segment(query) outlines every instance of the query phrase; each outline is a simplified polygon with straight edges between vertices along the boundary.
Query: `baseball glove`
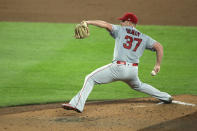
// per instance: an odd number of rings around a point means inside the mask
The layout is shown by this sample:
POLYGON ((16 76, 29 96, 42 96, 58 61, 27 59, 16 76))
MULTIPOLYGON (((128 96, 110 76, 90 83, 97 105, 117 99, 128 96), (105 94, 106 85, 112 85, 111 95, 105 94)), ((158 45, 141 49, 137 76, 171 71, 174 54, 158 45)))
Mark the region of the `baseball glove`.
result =
POLYGON ((82 23, 76 25, 75 30, 75 38, 77 39, 81 39, 85 38, 89 36, 89 31, 87 23, 84 21, 80 22, 82 23))

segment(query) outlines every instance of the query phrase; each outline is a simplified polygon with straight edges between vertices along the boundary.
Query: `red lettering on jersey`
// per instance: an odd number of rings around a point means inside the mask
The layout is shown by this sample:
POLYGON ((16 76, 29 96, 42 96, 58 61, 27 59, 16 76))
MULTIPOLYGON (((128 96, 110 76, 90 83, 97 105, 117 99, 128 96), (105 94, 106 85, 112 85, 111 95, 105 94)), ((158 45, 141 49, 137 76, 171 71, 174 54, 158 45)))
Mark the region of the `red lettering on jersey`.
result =
POLYGON ((137 36, 139 37, 140 36, 140 32, 137 32, 137 36))
POLYGON ((133 37, 126 35, 125 38, 126 39, 126 43, 123 43, 123 47, 127 49, 131 49, 132 45, 133 42, 136 41, 137 41, 137 42, 133 50, 135 52, 136 52, 142 41, 142 39, 138 38, 134 38, 133 40, 133 37))
POLYGON ((136 38, 134 38, 134 41, 137 41, 137 43, 134 49, 133 50, 133 51, 137 52, 136 51, 140 45, 142 41, 142 39, 136 38))
POLYGON ((135 35, 133 36, 138 36, 139 37, 140 36, 140 32, 126 28, 127 33, 130 34, 135 35))
POLYGON ((127 49, 130 49, 132 45, 133 39, 131 36, 126 35, 125 38, 127 40, 126 43, 123 43, 123 47, 127 49))
POLYGON ((130 34, 131 34, 131 29, 126 28, 127 33, 130 34))
POLYGON ((135 35, 135 31, 133 29, 132 31, 132 35, 135 35))

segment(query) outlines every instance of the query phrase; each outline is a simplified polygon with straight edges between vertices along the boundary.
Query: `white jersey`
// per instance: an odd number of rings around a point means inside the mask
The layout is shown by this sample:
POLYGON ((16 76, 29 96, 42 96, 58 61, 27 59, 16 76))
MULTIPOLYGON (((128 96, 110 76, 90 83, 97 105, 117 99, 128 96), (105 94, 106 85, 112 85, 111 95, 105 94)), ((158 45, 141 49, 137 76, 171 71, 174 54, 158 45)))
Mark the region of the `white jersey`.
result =
POLYGON ((150 37, 144 34, 143 34, 135 28, 131 26, 124 26, 116 25, 112 25, 112 29, 111 34, 115 39, 115 45, 114 52, 113 61, 125 61, 131 63, 139 63, 139 59, 142 55, 145 49, 153 50, 153 46, 156 41, 150 37))

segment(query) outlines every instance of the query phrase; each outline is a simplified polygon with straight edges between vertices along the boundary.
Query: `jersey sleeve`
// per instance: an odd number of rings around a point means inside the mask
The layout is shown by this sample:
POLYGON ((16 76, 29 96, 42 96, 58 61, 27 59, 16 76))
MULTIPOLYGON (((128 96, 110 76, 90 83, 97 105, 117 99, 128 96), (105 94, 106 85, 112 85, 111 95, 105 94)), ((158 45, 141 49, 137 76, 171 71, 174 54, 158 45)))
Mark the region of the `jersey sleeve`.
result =
POLYGON ((147 35, 146 44, 146 49, 153 51, 155 51, 153 48, 154 45, 157 41, 148 36, 147 35))
POLYGON ((112 25, 112 31, 110 32, 111 36, 115 38, 118 37, 119 32, 120 30, 120 26, 118 25, 112 25))

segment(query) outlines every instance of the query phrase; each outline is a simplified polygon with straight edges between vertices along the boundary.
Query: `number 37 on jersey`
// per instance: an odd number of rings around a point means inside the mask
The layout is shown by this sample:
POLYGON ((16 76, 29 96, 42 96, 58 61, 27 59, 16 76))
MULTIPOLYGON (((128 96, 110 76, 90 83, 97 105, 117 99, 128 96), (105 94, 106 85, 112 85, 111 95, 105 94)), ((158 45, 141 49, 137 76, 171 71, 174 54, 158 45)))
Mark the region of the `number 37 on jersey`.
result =
MULTIPOLYGON (((136 42, 138 42, 133 46, 135 46, 132 51, 136 52, 142 41, 142 39, 133 37, 131 36, 127 35, 125 36, 126 42, 127 43, 123 43, 123 47, 127 49, 131 49, 133 43, 136 42)), ((139 32, 137 32, 133 30, 127 29, 127 33, 137 36, 139 36, 139 32)))

